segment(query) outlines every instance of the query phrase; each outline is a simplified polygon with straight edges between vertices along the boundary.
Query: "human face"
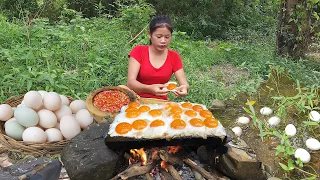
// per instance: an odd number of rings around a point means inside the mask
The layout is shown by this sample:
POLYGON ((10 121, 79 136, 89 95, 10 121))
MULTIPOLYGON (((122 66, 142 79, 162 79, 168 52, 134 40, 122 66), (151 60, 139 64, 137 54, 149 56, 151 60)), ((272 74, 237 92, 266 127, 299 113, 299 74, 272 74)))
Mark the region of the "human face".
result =
POLYGON ((151 46, 157 50, 159 51, 163 51, 167 49, 168 45, 170 44, 171 38, 171 34, 170 30, 165 27, 158 27, 151 35, 149 31, 149 37, 151 41, 151 46))

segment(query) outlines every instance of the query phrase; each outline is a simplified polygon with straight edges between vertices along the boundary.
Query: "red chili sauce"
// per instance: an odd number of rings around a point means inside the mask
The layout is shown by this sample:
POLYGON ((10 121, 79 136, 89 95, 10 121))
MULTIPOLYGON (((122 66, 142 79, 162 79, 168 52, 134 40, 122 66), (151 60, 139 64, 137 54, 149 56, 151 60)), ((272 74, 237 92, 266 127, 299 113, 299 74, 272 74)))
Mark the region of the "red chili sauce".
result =
POLYGON ((107 91, 103 91, 96 95, 93 99, 93 105, 100 110, 106 112, 119 112, 122 106, 129 104, 130 100, 128 95, 120 91, 116 90, 105 90, 107 91))

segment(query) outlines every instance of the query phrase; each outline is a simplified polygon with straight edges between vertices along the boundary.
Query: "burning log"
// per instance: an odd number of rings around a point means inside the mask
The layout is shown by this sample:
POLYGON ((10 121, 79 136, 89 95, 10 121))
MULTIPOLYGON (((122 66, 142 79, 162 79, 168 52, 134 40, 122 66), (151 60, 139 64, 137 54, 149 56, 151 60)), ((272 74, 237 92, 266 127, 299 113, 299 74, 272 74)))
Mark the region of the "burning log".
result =
POLYGON ((151 164, 147 164, 143 166, 142 166, 139 164, 135 164, 131 166, 124 171, 120 173, 114 177, 109 180, 116 180, 120 178, 123 179, 128 179, 128 178, 140 175, 145 174, 151 171, 152 169, 155 165, 154 163, 149 163, 151 164))
POLYGON ((199 166, 193 161, 191 159, 187 158, 188 159, 184 159, 183 161, 192 168, 198 172, 204 177, 209 180, 221 180, 223 179, 216 176, 211 175, 210 173, 203 168, 199 166))
POLYGON ((176 165, 182 166, 183 165, 183 161, 179 158, 175 156, 170 155, 167 151, 163 150, 160 150, 159 155, 162 160, 166 162, 171 164, 176 165))

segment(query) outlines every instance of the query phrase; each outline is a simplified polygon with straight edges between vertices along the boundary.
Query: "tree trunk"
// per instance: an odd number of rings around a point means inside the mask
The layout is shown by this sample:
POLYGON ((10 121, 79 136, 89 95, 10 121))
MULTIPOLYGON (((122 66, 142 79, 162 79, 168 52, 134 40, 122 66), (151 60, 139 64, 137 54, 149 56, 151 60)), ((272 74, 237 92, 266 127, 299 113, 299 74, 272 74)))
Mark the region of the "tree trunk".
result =
POLYGON ((295 58, 304 57, 309 45, 311 41, 310 29, 311 27, 311 10, 308 10, 307 6, 305 1, 301 0, 281 0, 280 12, 278 17, 277 36, 277 54, 281 56, 289 56, 295 58), (298 17, 298 22, 291 19, 297 19, 294 15, 294 11, 300 11, 300 16, 298 17), (300 9, 296 9, 297 5, 299 5, 302 7, 300 9))

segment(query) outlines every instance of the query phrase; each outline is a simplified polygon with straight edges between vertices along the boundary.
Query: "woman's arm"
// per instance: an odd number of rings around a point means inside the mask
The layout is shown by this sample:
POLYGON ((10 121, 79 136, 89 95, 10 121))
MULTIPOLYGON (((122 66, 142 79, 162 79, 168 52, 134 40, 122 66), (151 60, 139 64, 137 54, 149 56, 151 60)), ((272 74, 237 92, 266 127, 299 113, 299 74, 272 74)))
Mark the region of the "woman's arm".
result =
POLYGON ((165 87, 165 85, 161 84, 146 85, 141 83, 136 80, 140 69, 140 64, 137 60, 132 57, 130 57, 129 60, 128 69, 127 86, 131 89, 136 92, 150 92, 156 95, 167 95, 168 91, 162 90, 163 87, 165 87))
POLYGON ((188 85, 187 81, 183 68, 180 69, 174 73, 177 80, 178 80, 179 86, 180 87, 177 87, 175 92, 174 92, 177 96, 181 97, 185 97, 187 95, 189 88, 189 83, 188 85))

